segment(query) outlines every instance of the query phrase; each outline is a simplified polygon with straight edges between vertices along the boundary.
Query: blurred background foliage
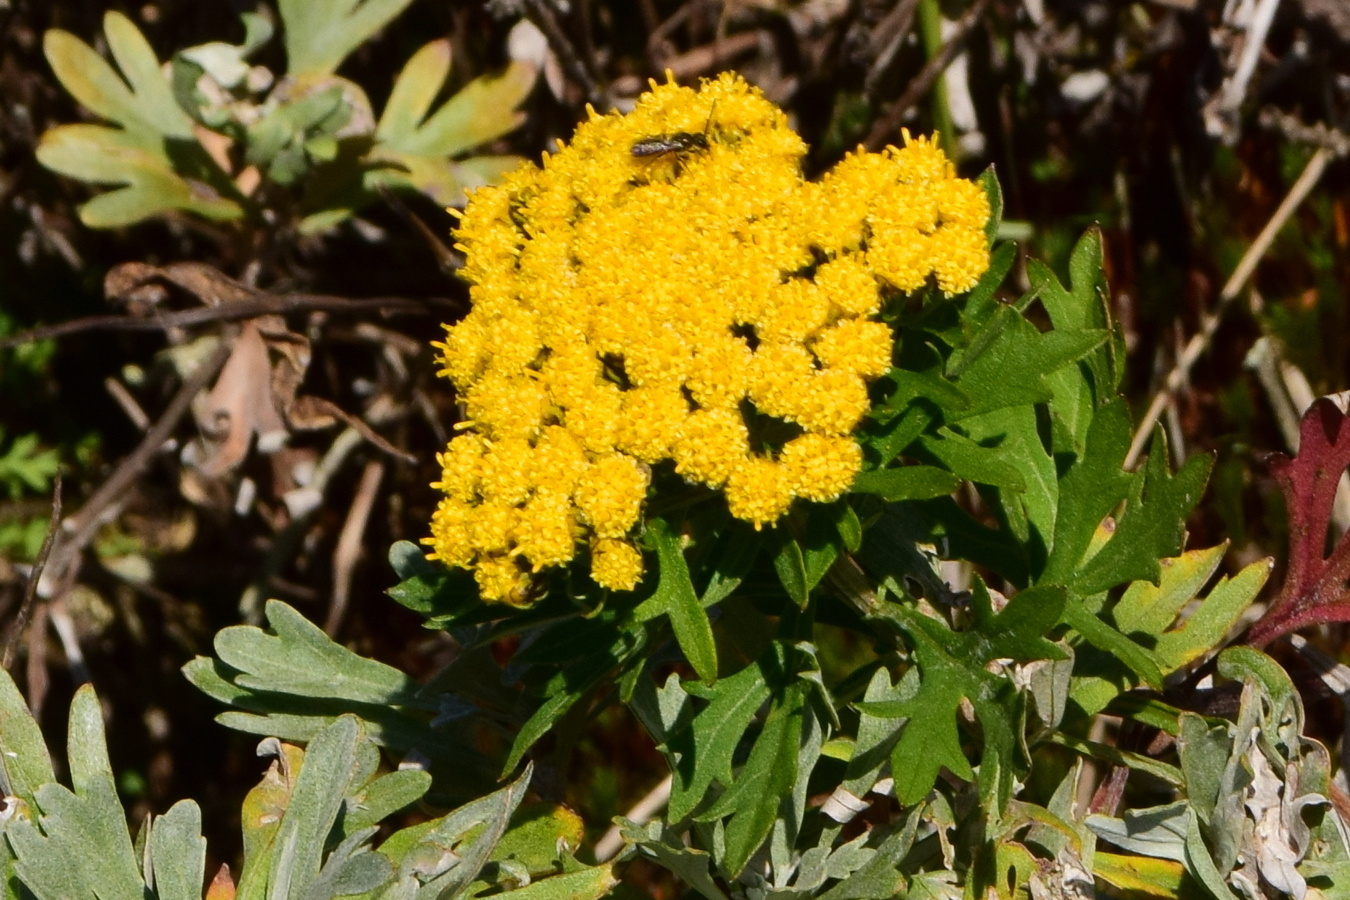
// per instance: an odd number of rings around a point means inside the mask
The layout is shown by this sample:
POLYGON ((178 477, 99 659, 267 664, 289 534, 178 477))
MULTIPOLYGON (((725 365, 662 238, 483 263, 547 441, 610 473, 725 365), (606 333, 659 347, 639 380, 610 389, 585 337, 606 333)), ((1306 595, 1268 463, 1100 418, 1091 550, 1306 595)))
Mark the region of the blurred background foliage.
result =
MULTIPOLYGON (((12 622, 49 515, 53 476, 61 467, 67 527, 12 671, 52 734, 80 681, 93 680, 109 714, 110 758, 133 820, 189 795, 202 803, 213 854, 237 848, 238 799, 257 774, 244 738, 210 722, 215 708, 177 673, 222 627, 259 618, 263 598, 284 598, 350 647, 421 678, 441 667, 452 647, 382 595, 393 579, 383 548, 424 534, 434 501, 435 457, 457 417, 451 390, 434 379, 429 341, 467 308, 445 208, 522 157, 536 159, 593 107, 623 108, 663 70, 686 82, 734 67, 789 112, 822 171, 850 149, 936 129, 966 176, 994 165, 1006 199, 1004 233, 1063 273, 1075 239, 1094 222, 1104 231, 1113 309, 1130 355, 1128 393, 1138 417, 1216 308, 1222 316, 1161 416, 1175 455, 1217 454, 1211 490, 1190 524, 1200 546, 1232 540, 1234 567, 1284 547, 1283 507, 1262 462, 1267 451, 1292 451, 1298 411, 1316 396, 1350 387, 1346 333, 1350 280, 1350 136, 1350 16, 1336 0, 1253 2, 1042 0, 369 0, 351 3, 8 2, 0 9, 0 339, 63 322, 70 327, 0 348, 0 615, 12 622), (1220 290, 1312 159, 1320 153, 1326 169, 1264 253, 1249 284, 1221 308, 1220 290), (186 394, 180 373, 204 358, 221 374, 186 394)), ((647 791, 659 761, 630 719, 607 714, 545 788, 597 827, 647 791)), ((1334 742, 1343 722, 1335 698, 1308 696, 1310 725, 1334 742)), ((1319 642, 1344 660, 1343 633, 1331 630, 1319 642)))

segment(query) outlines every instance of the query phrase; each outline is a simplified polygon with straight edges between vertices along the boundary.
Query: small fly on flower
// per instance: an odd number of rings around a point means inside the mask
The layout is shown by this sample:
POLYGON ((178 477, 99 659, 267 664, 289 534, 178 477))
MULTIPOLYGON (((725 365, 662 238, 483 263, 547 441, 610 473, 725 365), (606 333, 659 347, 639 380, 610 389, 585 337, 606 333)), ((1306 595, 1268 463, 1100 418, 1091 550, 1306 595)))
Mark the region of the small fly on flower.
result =
POLYGON ((632 145, 631 153, 634 157, 645 158, 674 154, 681 156, 697 151, 706 151, 709 147, 708 137, 710 133, 712 118, 716 102, 709 111, 709 117, 703 133, 679 132, 668 135, 655 136, 639 140, 632 145))

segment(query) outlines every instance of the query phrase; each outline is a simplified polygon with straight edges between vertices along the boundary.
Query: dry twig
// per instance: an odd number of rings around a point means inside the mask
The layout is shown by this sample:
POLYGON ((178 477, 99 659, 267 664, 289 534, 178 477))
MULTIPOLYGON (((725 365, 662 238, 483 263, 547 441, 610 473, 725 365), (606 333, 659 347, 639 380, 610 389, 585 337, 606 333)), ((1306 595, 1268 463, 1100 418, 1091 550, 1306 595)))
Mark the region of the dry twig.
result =
POLYGON ((61 475, 57 474, 54 481, 48 529, 29 575, 23 598, 5 642, 3 657, 0 663, 7 672, 11 667, 16 646, 24 630, 36 599, 38 586, 59 530, 62 506, 62 484, 61 475))
POLYGON ((61 534, 52 553, 51 570, 44 596, 51 598, 59 597, 66 592, 78 569, 76 562, 81 552, 101 526, 116 514, 131 487, 142 474, 184 416, 189 412, 193 398, 216 376, 229 356, 229 346, 221 345, 207 360, 203 361, 182 385, 158 420, 145 434, 140 443, 117 467, 112 474, 95 492, 80 510, 63 523, 61 534))
MULTIPOLYGON (((952 35, 941 47, 909 85, 903 95, 877 120, 864 143, 868 150, 877 151, 895 140, 906 114, 932 87, 964 45, 965 41, 990 4, 990 0, 977 0, 958 22, 952 35)), ((954 135, 945 137, 949 140, 955 139, 954 135)))
POLYGON ((601 106, 604 100, 597 83, 588 66, 561 27, 553 10, 545 0, 524 0, 528 18, 545 34, 549 44, 571 76, 582 88, 588 101, 597 107, 601 106))
POLYGON ((1162 387, 1154 397, 1136 431, 1124 464, 1128 470, 1136 464, 1152 433, 1154 427, 1172 395, 1184 384, 1192 367, 1208 347, 1226 311, 1250 278, 1257 264, 1269 248, 1278 232, 1316 184, 1335 154, 1323 147, 1312 156, 1297 180, 1265 226, 1248 248, 1220 292, 1216 305, 1204 318, 1198 332, 1189 340, 1162 387))
POLYGON ((383 462, 371 459, 365 466, 333 555, 333 592, 332 601, 324 627, 325 632, 331 637, 335 636, 345 615, 350 595, 353 571, 358 560, 363 537, 385 469, 383 462))
POLYGON ((433 313, 437 307, 457 309, 461 305, 443 297, 422 302, 399 298, 352 299, 326 295, 298 293, 274 294, 258 292, 260 296, 256 299, 167 313, 150 318, 140 318, 122 315, 105 315, 91 316, 30 330, 0 339, 0 350, 42 340, 95 330, 161 331, 210 323, 239 321, 267 315, 300 312, 325 312, 355 314, 373 311, 385 314, 402 314, 425 315, 433 313))

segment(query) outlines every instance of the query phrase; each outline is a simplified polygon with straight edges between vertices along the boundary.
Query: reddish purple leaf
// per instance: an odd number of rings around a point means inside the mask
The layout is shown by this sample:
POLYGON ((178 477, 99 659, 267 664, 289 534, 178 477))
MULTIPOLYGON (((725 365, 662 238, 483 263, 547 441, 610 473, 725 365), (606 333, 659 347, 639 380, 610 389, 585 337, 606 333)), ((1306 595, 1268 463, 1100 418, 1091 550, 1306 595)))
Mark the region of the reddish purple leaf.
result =
POLYGON ((1281 454, 1272 454, 1270 468, 1285 497, 1289 532, 1289 555, 1285 579, 1279 595, 1247 635, 1248 642, 1259 647, 1284 634, 1314 624, 1350 621, 1350 589, 1346 588, 1350 572, 1350 541, 1343 535, 1328 557, 1325 552, 1330 519, 1340 478, 1350 464, 1350 418, 1338 403, 1325 397, 1314 402, 1301 420, 1299 452, 1293 460, 1281 454))

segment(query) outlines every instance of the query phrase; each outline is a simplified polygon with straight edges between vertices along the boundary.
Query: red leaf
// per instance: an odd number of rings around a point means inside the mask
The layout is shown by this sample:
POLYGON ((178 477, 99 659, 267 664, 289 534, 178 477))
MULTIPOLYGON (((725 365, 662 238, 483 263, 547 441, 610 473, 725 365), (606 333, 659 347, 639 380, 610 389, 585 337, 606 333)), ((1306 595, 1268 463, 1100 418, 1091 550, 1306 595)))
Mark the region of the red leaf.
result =
POLYGON ((1314 624, 1350 621, 1350 589, 1346 588, 1350 572, 1350 540, 1342 535, 1328 557, 1325 553, 1329 524, 1340 478, 1350 464, 1350 417, 1338 402, 1324 396, 1313 403, 1301 420, 1299 452, 1293 460, 1281 454, 1271 454, 1270 468, 1286 499, 1290 549, 1285 579, 1279 595, 1248 634, 1248 642, 1259 647, 1284 634, 1314 624))

